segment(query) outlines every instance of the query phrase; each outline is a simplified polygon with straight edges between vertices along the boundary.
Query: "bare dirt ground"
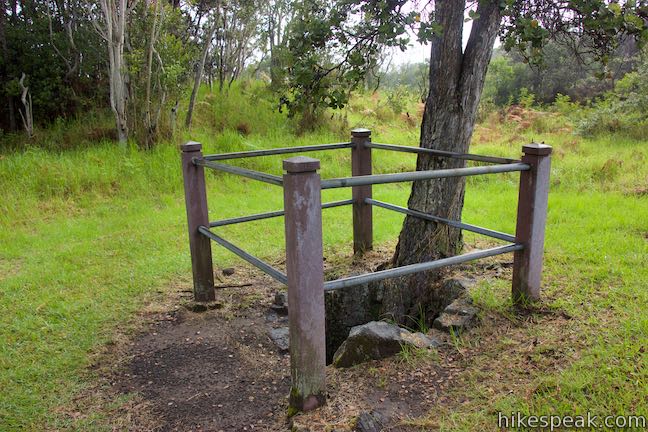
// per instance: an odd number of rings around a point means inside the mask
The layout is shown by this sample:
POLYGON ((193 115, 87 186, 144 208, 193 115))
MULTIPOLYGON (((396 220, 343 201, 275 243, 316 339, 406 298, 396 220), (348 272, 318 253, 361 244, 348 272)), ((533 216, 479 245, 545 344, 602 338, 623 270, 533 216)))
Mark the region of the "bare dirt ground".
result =
MULTIPOLYGON (((102 401, 102 408, 113 430, 197 431, 354 431, 359 414, 376 411, 383 418, 385 431, 413 431, 437 429, 428 414, 436 407, 448 408, 466 403, 458 389, 465 385, 471 368, 483 366, 481 360, 497 354, 496 340, 506 331, 508 340, 524 337, 524 332, 514 330, 524 325, 525 318, 512 320, 499 316, 482 316, 482 326, 468 334, 460 344, 441 334, 434 334, 447 342, 436 351, 425 355, 401 355, 347 369, 327 368, 328 400, 324 408, 289 419, 287 415, 287 396, 290 384, 289 355, 280 352, 268 336, 269 329, 285 324, 285 319, 269 311, 275 294, 284 289, 264 275, 245 267, 237 267, 233 276, 221 276, 220 285, 235 285, 218 290, 216 308, 201 313, 193 312, 182 306, 190 300, 189 283, 173 289, 176 297, 166 297, 165 302, 143 312, 139 333, 126 338, 98 358, 96 369, 103 384, 94 389, 93 399, 102 401), (106 401, 114 401, 107 410, 106 401)), ((454 271, 476 273, 484 277, 511 279, 508 257, 501 257, 470 266, 460 267, 454 271)), ((511 371, 491 359, 488 373, 496 386, 511 371)), ((529 361, 525 352, 533 341, 519 347, 520 360, 529 361)), ((370 260, 379 263, 385 252, 378 251, 370 260)), ((559 320, 561 326, 568 317, 552 316, 549 321, 559 320)), ((523 387, 527 384, 523 378, 518 378, 517 386, 523 387)), ((559 358, 555 358, 545 367, 554 367, 559 358)), ((497 389, 509 393, 513 387, 497 389)))
MULTIPOLYGON (((289 431, 292 423, 287 417, 287 397, 290 385, 289 355, 280 352, 267 335, 274 322, 265 316, 274 296, 269 291, 266 295, 256 295, 253 303, 239 313, 221 309, 197 313, 183 309, 159 315, 135 340, 128 354, 130 361, 117 370, 111 378, 114 390, 124 395, 137 394, 146 404, 151 418, 160 421, 154 428, 161 431, 186 431, 191 430, 214 431, 289 431)), ((340 370, 329 367, 328 374, 330 399, 326 408, 307 417, 310 427, 337 424, 341 430, 351 430, 356 416, 364 411, 377 411, 387 418, 393 430, 410 430, 396 425, 401 419, 423 415, 431 402, 435 402, 456 373, 451 354, 441 349, 437 355, 419 359, 390 359, 368 363, 360 367, 340 370)), ((240 295, 247 296, 239 291, 233 295, 233 300, 240 295)))

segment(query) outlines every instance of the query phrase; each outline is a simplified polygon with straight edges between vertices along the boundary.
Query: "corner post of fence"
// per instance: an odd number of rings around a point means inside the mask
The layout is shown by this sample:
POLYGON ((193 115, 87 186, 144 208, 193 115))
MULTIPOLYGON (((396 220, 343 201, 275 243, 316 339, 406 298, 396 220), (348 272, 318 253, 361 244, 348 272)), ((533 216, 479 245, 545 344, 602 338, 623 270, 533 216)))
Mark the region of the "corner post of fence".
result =
MULTIPOLYGON (((373 229, 372 206, 364 201, 372 197, 372 185, 352 186, 353 210, 353 244, 354 254, 361 254, 366 251, 371 250, 373 245, 373 229)), ((372 161, 371 148, 365 145, 371 141, 371 131, 368 129, 359 128, 352 130, 352 175, 357 176, 372 175, 372 161)))
POLYGON ((530 170, 521 172, 518 205, 516 235, 516 242, 522 244, 524 248, 515 252, 514 257, 512 289, 513 303, 522 304, 540 299, 541 280, 543 261, 545 229, 547 217, 548 196, 552 147, 547 145, 534 143, 523 146, 523 153, 522 162, 530 165, 530 170))
POLYGON ((308 411, 323 405, 326 400, 325 375, 325 316, 322 229, 321 188, 321 179, 317 171, 321 165, 319 160, 302 156, 297 156, 283 161, 283 167, 286 172, 283 177, 284 189, 286 264, 288 283, 289 327, 290 354, 292 385, 289 400, 291 410, 308 411))
POLYGON ((189 238, 192 267, 194 291, 194 300, 200 302, 207 302, 215 300, 215 295, 213 269, 210 239, 201 234, 197 229, 201 226, 209 226, 209 221, 204 168, 194 164, 193 159, 202 157, 202 147, 200 143, 194 142, 189 142, 181 146, 182 156, 182 167, 189 238))

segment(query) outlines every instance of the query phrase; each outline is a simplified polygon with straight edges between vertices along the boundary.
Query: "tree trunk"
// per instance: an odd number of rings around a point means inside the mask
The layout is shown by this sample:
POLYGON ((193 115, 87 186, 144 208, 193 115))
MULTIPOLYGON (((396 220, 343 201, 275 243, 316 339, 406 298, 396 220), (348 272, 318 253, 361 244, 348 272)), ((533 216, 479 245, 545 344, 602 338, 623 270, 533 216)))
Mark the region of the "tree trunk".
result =
POLYGON ((275 40, 275 26, 272 17, 269 21, 269 31, 268 29, 269 37, 270 65, 270 86, 273 90, 278 88, 278 79, 277 75, 278 65, 278 60, 276 51, 275 40))
POLYGON ((217 69, 219 86, 219 93, 222 93, 223 89, 224 82, 225 76, 225 70, 224 72, 225 64, 224 55, 225 51, 224 46, 224 41, 220 41, 218 49, 218 61, 217 65, 218 65, 217 69))
POLYGON ((29 89, 24 83, 26 75, 23 71, 19 84, 22 92, 21 96, 21 100, 24 108, 24 115, 21 110, 20 113, 23 123, 24 128, 27 134, 28 138, 33 138, 34 125, 33 124, 33 108, 31 94, 29 93, 29 89))
POLYGON ((118 139, 121 146, 126 148, 128 137, 127 108, 127 70, 124 55, 125 36, 127 29, 128 16, 136 1, 129 6, 127 0, 101 0, 100 3, 105 21, 103 29, 97 25, 98 30, 107 43, 109 58, 109 79, 111 108, 115 116, 118 139))
POLYGON ((194 105, 200 86, 207 57, 217 24, 214 22, 205 41, 203 49, 199 63, 195 72, 194 84, 190 98, 187 114, 185 121, 185 125, 188 129, 191 125, 194 105))
POLYGON ((170 116, 171 132, 171 137, 175 137, 176 130, 177 114, 179 104, 179 100, 176 100, 175 104, 174 105, 171 110, 170 116))
POLYGON ((109 56, 110 58, 110 95, 111 107, 115 117, 119 144, 123 147, 126 147, 129 135, 127 117, 127 92, 126 81, 123 70, 125 67, 123 53, 123 39, 121 45, 116 44, 109 48, 110 52, 109 56))
MULTIPOLYGON (((9 63, 9 58, 8 45, 7 45, 5 29, 7 19, 6 14, 5 5, 3 1, 0 5, 0 46, 2 50, 4 64, 2 69, 2 79, 8 82, 9 78, 6 68, 9 63)), ((14 106, 14 100, 13 96, 8 94, 6 97, 6 101, 8 112, 9 122, 8 126, 10 131, 16 130, 16 118, 14 106)))
MULTIPOLYGON (((462 52, 462 38, 465 2, 454 0, 437 0, 436 5, 436 18, 443 28, 443 32, 432 40, 429 75, 430 85, 421 128, 420 147, 457 152, 467 152, 472 135, 483 84, 501 19, 498 1, 479 1, 477 12, 479 18, 474 21, 466 49, 462 52)), ((462 248, 462 236, 460 230, 441 224, 406 216, 391 265, 395 267, 437 259, 457 254, 462 248)), ((382 313, 393 317, 396 321, 404 322, 407 316, 416 316, 430 304, 435 304, 434 282, 438 280, 439 273, 432 271, 387 281, 383 285, 383 298, 382 313)), ((465 178, 447 178, 414 182, 408 204, 408 208, 454 220, 460 220, 464 201, 465 178)), ((417 170, 432 170, 464 167, 464 160, 418 155, 417 170)))
MULTIPOLYGON (((152 94, 153 56, 159 33, 159 28, 158 24, 162 19, 160 15, 163 11, 161 2, 158 2, 153 11, 153 21, 147 47, 147 61, 146 72, 145 95, 145 114, 144 118, 145 124, 145 144, 147 149, 150 149, 157 140, 157 127, 158 123, 157 118, 153 122, 152 111, 152 94)), ((157 108, 160 113, 161 106, 157 108)))

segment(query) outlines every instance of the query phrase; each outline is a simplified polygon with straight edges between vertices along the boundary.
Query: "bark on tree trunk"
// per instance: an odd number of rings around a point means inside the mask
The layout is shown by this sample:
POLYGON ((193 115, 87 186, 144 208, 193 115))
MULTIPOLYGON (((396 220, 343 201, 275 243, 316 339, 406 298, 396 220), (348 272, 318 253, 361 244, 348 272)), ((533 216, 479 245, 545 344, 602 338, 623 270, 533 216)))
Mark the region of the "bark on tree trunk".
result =
POLYGON ((108 46, 110 97, 111 108, 115 116, 118 139, 121 146, 126 147, 128 136, 127 109, 127 70, 124 55, 124 47, 129 13, 135 5, 135 0, 129 5, 127 0, 101 0, 100 4, 105 20, 103 28, 97 24, 95 24, 98 31, 106 41, 108 46))
POLYGON ((153 146, 157 139, 157 129, 159 114, 161 108, 161 104, 158 108, 158 114, 153 121, 152 109, 152 92, 153 62, 153 55, 155 51, 155 46, 159 36, 159 27, 158 23, 162 20, 161 14, 163 11, 161 2, 158 2, 153 12, 153 21, 147 47, 147 61, 146 74, 145 97, 145 114, 144 118, 145 124, 145 145, 148 150, 153 146))
POLYGON ((215 21, 210 30, 204 46, 200 61, 195 72, 194 84, 190 98, 187 114, 185 121, 185 125, 188 129, 191 125, 194 105, 201 82, 210 46, 217 26, 215 21))
MULTIPOLYGON (((2 79, 9 81, 9 77, 5 69, 7 64, 9 64, 9 57, 8 48, 5 31, 5 24, 7 19, 4 1, 0 6, 0 45, 2 49, 4 64, 2 74, 2 79)), ((8 109, 9 122, 8 126, 10 131, 16 130, 16 118, 14 106, 14 98, 10 95, 5 96, 8 109)))
POLYGON ((33 136, 34 127, 33 122, 33 107, 31 95, 29 92, 29 88, 25 86, 24 82, 26 78, 26 74, 23 72, 20 81, 19 79, 19 84, 22 90, 21 99, 24 109, 24 115, 21 110, 20 113, 23 123, 24 128, 30 140, 33 136))
MULTIPOLYGON (((460 152, 467 152, 471 139, 486 72, 500 24, 500 9, 497 1, 480 1, 477 11, 479 18, 474 21, 466 49, 462 51, 462 38, 465 2, 454 0, 437 0, 436 5, 436 16, 444 31, 431 41, 430 85, 421 128, 421 147, 460 152)), ((444 225, 407 216, 404 222, 391 265, 400 266, 433 260, 457 254, 463 248, 461 231, 444 225)), ((404 322, 407 316, 417 316, 429 304, 435 302, 434 283, 438 278, 438 272, 428 272, 384 282, 382 314, 392 316, 396 321, 404 322)), ((414 182, 408 204, 409 208, 454 220, 460 220, 463 206, 465 182, 463 178, 449 178, 414 182)), ((417 170, 430 170, 464 167, 464 160, 432 157, 420 154, 417 161, 417 170)))

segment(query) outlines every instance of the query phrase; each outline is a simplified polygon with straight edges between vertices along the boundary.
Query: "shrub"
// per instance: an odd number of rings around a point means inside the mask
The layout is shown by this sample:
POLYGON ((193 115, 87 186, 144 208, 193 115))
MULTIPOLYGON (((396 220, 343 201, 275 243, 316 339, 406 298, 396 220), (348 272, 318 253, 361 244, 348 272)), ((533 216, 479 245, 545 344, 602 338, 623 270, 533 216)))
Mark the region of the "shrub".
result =
POLYGON ((578 124, 578 132, 585 136, 594 136, 607 133, 619 133, 635 139, 643 140, 648 139, 648 52, 644 52, 641 63, 636 71, 627 74, 617 82, 613 90, 609 92, 602 98, 595 102, 593 107, 578 124))
POLYGON ((535 103, 535 95, 529 91, 526 87, 524 87, 520 89, 519 101, 519 105, 526 109, 529 109, 533 107, 535 103))
POLYGON ((482 97, 478 108, 477 119, 479 123, 483 122, 487 119, 491 119, 493 113, 498 113, 498 107, 494 101, 491 97, 482 97))
POLYGON ((580 104, 576 102, 572 102, 570 96, 558 93, 553 104, 553 111, 557 112, 563 115, 570 116, 579 111, 581 108, 580 104))
POLYGON ((387 105, 393 110, 394 114, 398 115, 402 113, 406 108, 406 100, 410 99, 408 92, 403 86, 399 86, 392 90, 387 93, 387 105))

